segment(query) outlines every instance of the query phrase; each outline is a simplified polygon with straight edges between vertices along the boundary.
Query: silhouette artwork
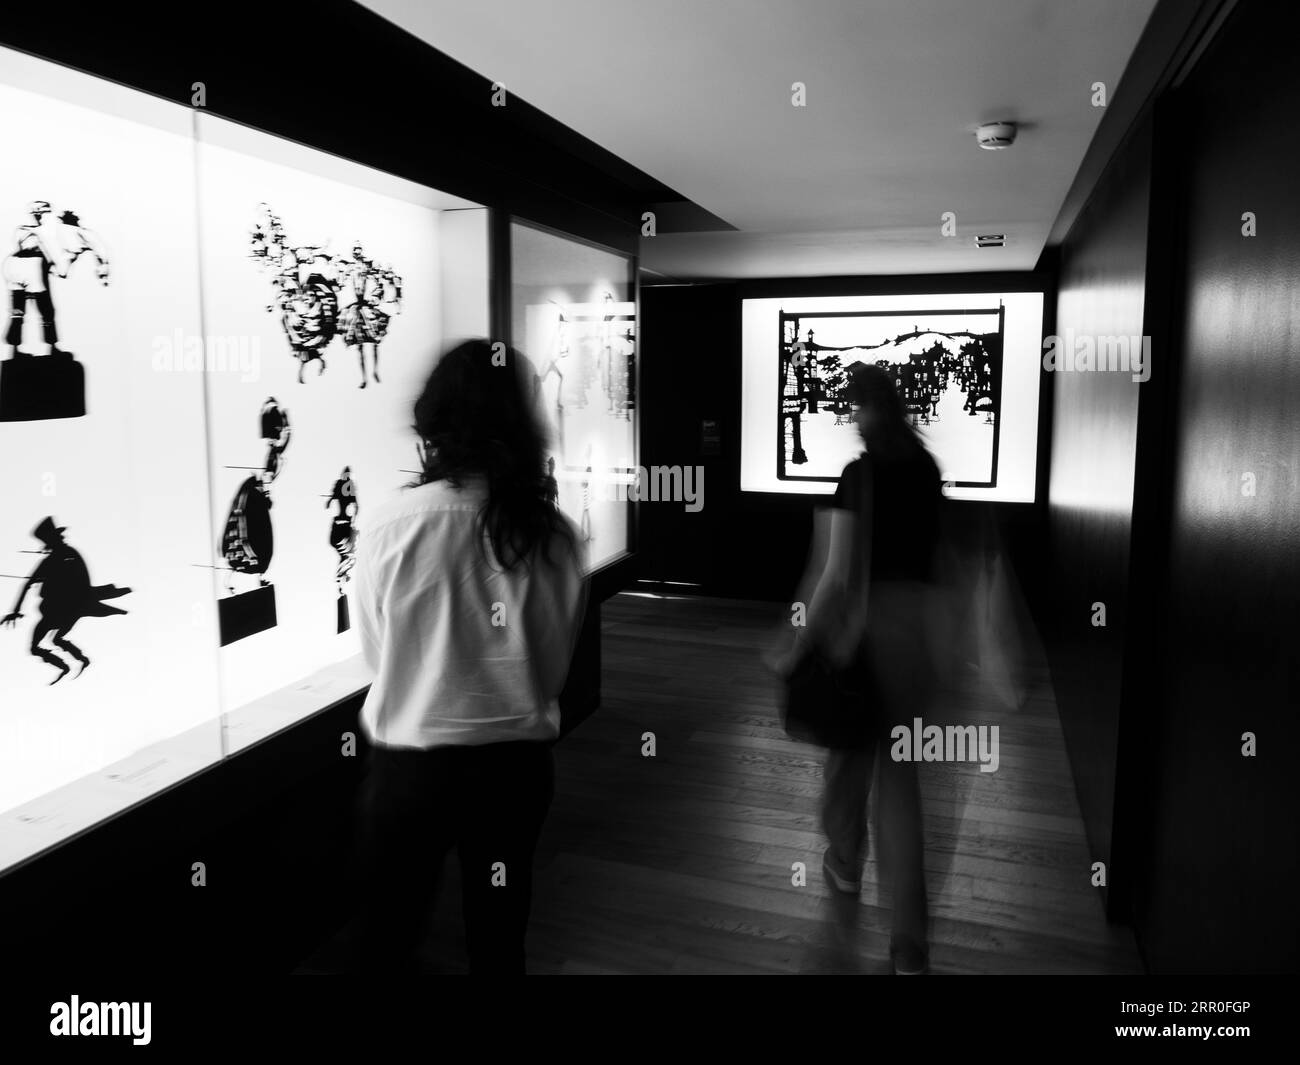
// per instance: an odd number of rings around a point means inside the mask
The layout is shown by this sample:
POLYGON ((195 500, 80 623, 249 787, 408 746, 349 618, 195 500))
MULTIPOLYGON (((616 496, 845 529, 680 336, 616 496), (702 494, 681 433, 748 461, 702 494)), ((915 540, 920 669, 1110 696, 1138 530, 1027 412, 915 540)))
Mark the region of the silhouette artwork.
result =
POLYGON ((607 413, 630 421, 634 400, 633 382, 635 373, 634 361, 635 340, 630 317, 617 315, 613 293, 606 291, 603 298, 605 312, 601 320, 601 377, 607 401, 607 413), (625 345, 625 350, 615 350, 625 345))
POLYGON ((354 242, 350 256, 332 255, 327 245, 294 245, 288 239, 279 216, 265 203, 260 205, 251 231, 250 257, 270 273, 273 298, 266 311, 280 314, 282 327, 293 355, 300 362, 298 380, 302 384, 307 363, 318 362, 318 375, 326 371, 324 352, 340 332, 346 347, 357 349, 361 373, 360 388, 365 388, 371 376, 379 384, 378 347, 387 334, 391 318, 401 310, 402 280, 390 266, 378 265, 366 256, 360 242, 354 242))
POLYGON ((337 590, 337 632, 341 633, 350 629, 350 619, 346 594, 346 588, 355 560, 357 533, 354 520, 359 510, 355 483, 352 479, 350 467, 345 467, 334 485, 331 495, 327 497, 326 508, 335 507, 329 534, 329 543, 339 556, 335 574, 337 590))
POLYGON ((534 397, 539 406, 539 411, 546 421, 551 443, 562 454, 564 450, 564 397, 565 377, 564 368, 570 355, 569 322, 563 307, 550 300, 551 304, 557 308, 556 330, 543 371, 534 374, 534 397), (556 381, 550 381, 553 374, 556 381))
POLYGON ((30 653, 55 667, 59 671, 49 684, 57 683, 72 671, 68 659, 80 663, 76 676, 80 676, 92 662, 81 649, 66 637, 81 618, 123 615, 128 612, 104 601, 128 595, 132 590, 114 585, 91 585, 87 566, 81 554, 64 539, 65 528, 57 526, 52 517, 46 516, 33 531, 33 536, 42 542, 45 557, 25 581, 12 611, 0 619, 0 625, 11 627, 23 618, 22 605, 28 592, 35 584, 41 587, 40 614, 31 634, 30 653))
POLYGON ((77 260, 87 254, 96 261, 95 274, 102 285, 109 285, 110 271, 107 252, 96 232, 83 225, 76 211, 64 210, 56 219, 49 201, 35 201, 27 206, 28 218, 14 231, 10 252, 0 263, 0 273, 9 296, 9 314, 5 342, 11 350, 0 366, 0 421, 25 421, 81 417, 85 415, 84 370, 70 352, 61 348, 51 275, 66 280, 77 260), (31 349, 40 342, 47 350, 39 354, 31 349), (40 326, 40 341, 33 337, 37 320, 40 326))
POLYGON ((240 486, 231 505, 219 548, 229 569, 227 596, 219 601, 220 644, 225 645, 275 626, 277 622, 274 588, 266 576, 272 561, 274 549, 270 486, 282 470, 284 453, 291 437, 287 413, 272 396, 263 405, 260 416, 261 436, 268 446, 263 468, 245 479, 240 486), (256 577, 256 587, 239 593, 234 573, 256 577))
POLYGON ((586 450, 586 464, 581 484, 581 508, 579 526, 584 543, 589 543, 595 538, 592 527, 591 512, 592 493, 591 489, 592 465, 592 448, 589 444, 586 450))
POLYGON ((557 479, 555 475, 556 463, 553 455, 547 458, 547 472, 544 478, 544 493, 546 501, 558 510, 559 504, 559 489, 557 479))
POLYGON ((355 243, 350 259, 341 261, 341 272, 352 297, 344 308, 340 323, 345 346, 357 348, 361 377, 360 389, 367 387, 367 348, 370 355, 370 373, 376 383, 380 383, 378 368, 378 346, 387 333, 390 320, 401 309, 401 280, 390 267, 377 265, 365 257, 361 244, 355 243))
POLYGON ((943 468, 964 471, 949 478, 959 487, 996 487, 1005 313, 999 307, 971 310, 780 313, 777 461, 780 479, 835 481, 861 444, 844 390, 855 368, 870 362, 886 371, 894 383, 911 424, 921 432, 943 468), (847 364, 842 360, 850 351, 858 357, 847 364))

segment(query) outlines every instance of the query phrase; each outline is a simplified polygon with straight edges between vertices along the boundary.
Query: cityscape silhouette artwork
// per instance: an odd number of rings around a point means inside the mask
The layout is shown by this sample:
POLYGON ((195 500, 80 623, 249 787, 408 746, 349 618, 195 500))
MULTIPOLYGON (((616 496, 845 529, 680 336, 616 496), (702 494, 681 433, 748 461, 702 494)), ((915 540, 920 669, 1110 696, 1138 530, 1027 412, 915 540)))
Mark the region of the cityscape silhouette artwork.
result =
POLYGON ((866 364, 879 366, 891 376, 907 415, 938 460, 946 480, 960 487, 996 487, 1003 360, 1004 310, 1000 307, 974 310, 931 310, 780 313, 777 470, 780 479, 837 481, 845 465, 862 447, 845 388, 855 368, 866 364))

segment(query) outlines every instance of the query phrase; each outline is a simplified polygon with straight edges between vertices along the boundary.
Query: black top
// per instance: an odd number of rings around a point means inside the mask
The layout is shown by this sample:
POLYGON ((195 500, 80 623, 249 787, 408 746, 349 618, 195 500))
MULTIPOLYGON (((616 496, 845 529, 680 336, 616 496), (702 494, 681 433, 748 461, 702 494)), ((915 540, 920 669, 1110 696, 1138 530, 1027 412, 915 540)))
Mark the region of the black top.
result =
POLYGON ((872 487, 871 549, 871 580, 932 580, 935 549, 938 543, 942 484, 938 467, 927 451, 920 449, 913 455, 885 460, 865 453, 844 468, 832 505, 861 515, 864 481, 872 487), (864 478, 862 466, 865 462, 870 478, 864 478))

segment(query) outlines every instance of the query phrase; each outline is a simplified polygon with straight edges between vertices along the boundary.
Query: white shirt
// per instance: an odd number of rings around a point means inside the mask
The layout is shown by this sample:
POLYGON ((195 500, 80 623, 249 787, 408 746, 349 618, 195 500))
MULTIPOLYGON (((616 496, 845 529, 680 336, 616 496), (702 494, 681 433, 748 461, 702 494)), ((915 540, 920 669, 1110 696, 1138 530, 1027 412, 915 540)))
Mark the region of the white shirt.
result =
MULTIPOLYGON (((489 564, 479 550, 478 513, 487 495, 486 480, 470 477, 459 491, 442 481, 404 490, 369 513, 359 528, 353 599, 364 658, 375 677, 361 712, 362 726, 373 744, 415 748, 557 738, 560 724, 558 696, 566 677, 585 609, 584 559, 561 542, 552 543, 549 566, 537 551, 529 565, 503 572, 482 533, 489 564)), ((581 536, 568 518, 562 518, 579 544, 581 536)))

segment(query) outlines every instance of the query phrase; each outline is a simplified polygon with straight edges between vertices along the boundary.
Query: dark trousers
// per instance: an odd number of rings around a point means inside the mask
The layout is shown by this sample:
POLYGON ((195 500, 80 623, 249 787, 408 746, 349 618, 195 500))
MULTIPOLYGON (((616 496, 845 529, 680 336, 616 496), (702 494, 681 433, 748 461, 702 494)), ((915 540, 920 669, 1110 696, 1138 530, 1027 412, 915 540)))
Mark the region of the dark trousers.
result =
POLYGON ((920 949, 926 946, 928 917, 921 796, 916 763, 891 758, 891 731, 896 725, 912 726, 914 716, 924 716, 933 704, 933 655, 930 646, 933 606, 926 586, 912 581, 873 584, 869 606, 872 624, 865 650, 875 686, 865 711, 874 721, 874 738, 857 750, 830 750, 825 767, 821 820, 837 864, 855 874, 868 849, 867 799, 876 774, 878 851, 881 885, 892 892, 894 940, 911 939, 920 949))
POLYGON ((830 750, 825 764, 821 820, 838 865, 856 874, 868 851, 867 798, 878 766, 877 818, 880 882, 892 895, 892 933, 894 940, 909 939, 923 950, 927 942, 927 896, 923 865, 923 835, 920 791, 915 764, 895 762, 890 758, 890 746, 887 736, 878 743, 851 750, 830 750))
POLYGON ((378 747, 372 750, 358 801, 356 869, 361 907, 361 934, 353 965, 367 971, 411 972, 444 861, 451 848, 457 848, 462 878, 463 912, 471 973, 524 973, 525 937, 531 900, 534 852, 554 791, 553 755, 548 743, 512 742, 415 750, 378 747))

